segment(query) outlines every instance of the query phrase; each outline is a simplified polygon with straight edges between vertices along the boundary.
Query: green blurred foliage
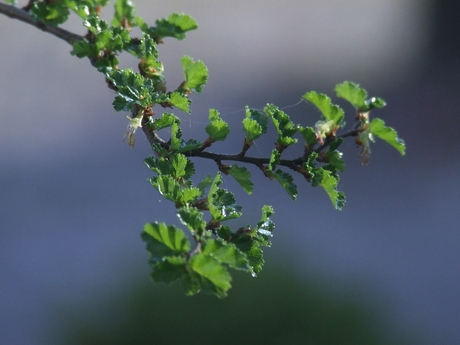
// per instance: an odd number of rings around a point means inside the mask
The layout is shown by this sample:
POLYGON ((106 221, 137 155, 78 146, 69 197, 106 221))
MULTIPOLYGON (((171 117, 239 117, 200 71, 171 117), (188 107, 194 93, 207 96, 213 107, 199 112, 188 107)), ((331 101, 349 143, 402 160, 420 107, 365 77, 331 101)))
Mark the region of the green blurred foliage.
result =
POLYGON ((205 344, 278 344, 353 345, 408 344, 417 342, 397 340, 379 318, 378 311, 361 301, 356 301, 342 293, 340 298, 320 284, 303 282, 286 273, 267 268, 258 278, 254 279, 240 272, 234 273, 234 292, 225 299, 218 299, 204 295, 197 295, 192 298, 184 296, 178 285, 172 288, 162 284, 140 283, 127 294, 112 296, 109 304, 104 310, 98 309, 98 316, 88 311, 95 305, 83 306, 79 312, 65 312, 64 326, 68 331, 61 343, 76 345, 100 345, 205 344))

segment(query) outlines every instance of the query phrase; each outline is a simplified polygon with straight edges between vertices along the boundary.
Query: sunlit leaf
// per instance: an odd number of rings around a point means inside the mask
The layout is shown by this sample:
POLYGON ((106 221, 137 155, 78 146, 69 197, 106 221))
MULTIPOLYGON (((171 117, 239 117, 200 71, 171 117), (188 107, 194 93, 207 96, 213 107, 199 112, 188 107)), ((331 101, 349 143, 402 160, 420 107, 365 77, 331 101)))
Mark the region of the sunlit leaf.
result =
POLYGON ((375 117, 371 122, 369 126, 370 133, 376 136, 385 141, 398 150, 401 155, 405 155, 405 144, 403 140, 398 137, 397 132, 393 128, 385 126, 385 122, 381 119, 375 117))

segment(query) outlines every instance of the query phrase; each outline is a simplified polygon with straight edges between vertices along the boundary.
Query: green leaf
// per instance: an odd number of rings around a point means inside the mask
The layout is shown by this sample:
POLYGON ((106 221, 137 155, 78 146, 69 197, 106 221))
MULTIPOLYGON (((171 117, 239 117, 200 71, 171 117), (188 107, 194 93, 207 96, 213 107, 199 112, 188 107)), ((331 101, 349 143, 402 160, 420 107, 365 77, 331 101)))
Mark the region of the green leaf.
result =
POLYGON ((331 172, 323 169, 321 185, 324 189, 328 195, 332 202, 336 210, 342 210, 345 203, 345 197, 344 193, 337 190, 338 178, 334 177, 331 172))
POLYGON ((267 169, 271 171, 274 171, 276 167, 280 162, 280 153, 278 150, 274 149, 273 149, 271 154, 270 161, 269 161, 267 169))
POLYGON ((221 265, 217 259, 209 255, 207 255, 200 253, 190 258, 190 265, 191 269, 202 277, 209 281, 213 286, 207 287, 204 283, 207 281, 201 282, 202 286, 204 292, 211 292, 216 294, 220 298, 224 297, 228 294, 226 293, 231 287, 231 277, 226 268, 221 265))
POLYGON ((321 168, 316 167, 316 159, 319 155, 315 152, 310 154, 307 161, 302 164, 302 169, 306 170, 310 176, 309 177, 310 182, 313 187, 322 186, 328 195, 332 202, 336 210, 340 210, 343 208, 345 201, 345 197, 344 193, 337 190, 337 187, 339 180, 338 176, 335 175, 333 171, 326 169, 326 166, 321 168))
POLYGON ((369 126, 370 133, 376 136, 385 141, 391 145, 398 150, 401 155, 405 155, 405 144, 403 140, 398 137, 397 132, 393 128, 385 126, 385 122, 381 119, 375 117, 371 122, 369 126))
POLYGON ((18 5, 17 4, 17 0, 5 0, 7 4, 14 6, 18 5))
POLYGON ((316 133, 313 127, 303 127, 299 125, 298 124, 298 129, 305 141, 305 145, 308 151, 309 150, 313 150, 314 146, 317 144, 318 140, 316 136, 316 133))
POLYGON ((257 223, 255 237, 258 241, 260 245, 271 247, 271 243, 270 239, 273 235, 273 233, 275 226, 274 222, 269 218, 274 212, 273 207, 268 205, 264 205, 262 209, 262 216, 261 220, 257 223))
POLYGON ((252 193, 253 189, 253 184, 251 180, 250 181, 251 175, 247 168, 243 167, 240 167, 234 164, 235 165, 231 165, 229 169, 229 173, 241 186, 249 195, 252 193))
POLYGON ((339 137, 337 138, 335 138, 329 145, 329 150, 331 151, 335 151, 343 142, 343 138, 339 137))
POLYGON ((271 119, 276 129, 278 134, 277 143, 284 148, 297 142, 297 139, 294 139, 293 136, 296 132, 297 128, 294 124, 290 119, 288 115, 272 104, 268 104, 264 109, 265 114, 267 114, 271 119))
POLYGON ((186 32, 199 28, 196 22, 192 17, 184 14, 172 14, 166 19, 161 19, 156 21, 156 27, 151 27, 146 30, 153 37, 159 39, 166 37, 173 37, 180 40, 184 39, 186 36, 186 32))
POLYGON ((206 67, 203 62, 199 60, 195 62, 191 57, 187 56, 182 56, 181 61, 182 67, 184 72, 185 80, 181 88, 187 92, 192 92, 194 89, 196 93, 201 93, 203 86, 207 83, 208 77, 208 71, 206 67))
POLYGON ((156 118, 151 126, 152 131, 153 130, 160 130, 164 128, 170 127, 175 123, 179 125, 181 122, 179 118, 173 114, 169 113, 163 113, 161 117, 162 118, 156 118))
POLYGON ((307 161, 302 164, 302 169, 307 172, 309 176, 308 180, 314 188, 315 187, 319 185, 321 181, 322 177, 322 169, 316 167, 316 160, 318 157, 318 153, 314 152, 312 152, 308 157, 307 161))
POLYGON ((73 45, 73 50, 71 51, 71 55, 76 56, 79 58, 88 57, 95 57, 99 54, 99 50, 97 49, 96 45, 90 43, 84 40, 76 41, 73 45))
POLYGON ((148 78, 144 78, 140 73, 134 73, 131 69, 117 70, 113 69, 106 72, 105 74, 107 79, 112 82, 117 89, 118 95, 113 103, 115 108, 117 111, 122 110, 130 111, 133 105, 137 104, 144 108, 151 107, 156 102, 161 102, 159 94, 155 90, 155 85, 156 81, 148 78))
POLYGON ((67 4, 68 8, 75 12, 81 19, 86 20, 89 15, 91 14, 95 14, 94 11, 95 10, 91 11, 91 4, 85 3, 80 3, 80 1, 67 1, 67 4))
POLYGON ((210 124, 205 127, 206 132, 213 141, 221 141, 225 140, 230 131, 228 124, 223 120, 222 120, 218 111, 214 109, 210 109, 209 114, 210 124))
POLYGON ((333 167, 333 171, 337 170, 343 172, 344 172, 345 165, 342 158, 342 153, 338 151, 333 151, 329 150, 326 154, 328 165, 326 166, 329 166, 333 167))
POLYGON ((159 157, 152 156, 145 159, 144 162, 150 170, 157 172, 160 175, 170 175, 175 179, 181 181, 185 179, 189 179, 195 172, 194 165, 192 161, 186 158, 183 154, 177 153, 173 153, 166 158, 161 156, 159 157))
POLYGON ((241 211, 242 207, 235 204, 235 199, 233 193, 229 192, 224 189, 217 187, 222 184, 222 178, 220 173, 217 174, 213 181, 208 193, 208 204, 209 210, 213 219, 218 222, 241 217, 242 212, 241 211))
POLYGON ((198 188, 192 187, 189 187, 182 189, 182 194, 180 198, 180 203, 182 204, 186 204, 190 203, 196 199, 197 197, 201 196, 201 192, 198 188))
POLYGON ((57 26, 67 21, 70 12, 65 2, 58 1, 49 3, 43 1, 39 2, 34 2, 29 12, 31 16, 34 20, 42 22, 47 25, 53 26, 57 26))
POLYGON ((201 191, 201 195, 202 195, 206 192, 204 191, 211 186, 213 182, 213 180, 210 175, 207 175, 197 186, 197 188, 201 191))
POLYGON ((205 243, 202 253, 206 255, 210 255, 219 261, 220 263, 225 264, 232 268, 245 271, 249 271, 250 269, 248 261, 246 255, 241 252, 233 243, 226 244, 221 241, 214 239, 208 239, 205 243))
POLYGON ((352 104, 358 112, 366 112, 371 110, 375 108, 382 108, 387 104, 382 98, 378 98, 374 97, 366 100, 367 96, 367 91, 363 88, 361 88, 358 84, 351 82, 346 81, 346 82, 336 85, 335 89, 337 96, 346 100, 352 104))
POLYGON ((187 141, 182 140, 180 148, 177 149, 178 152, 186 152, 194 150, 199 148, 204 144, 194 139, 190 139, 187 141))
POLYGON ((252 275, 255 276, 261 271, 263 266, 265 262, 263 258, 263 252, 260 247, 260 243, 250 234, 245 232, 238 232, 231 238, 231 242, 235 244, 238 249, 245 254, 249 263, 251 270, 252 275))
POLYGON ((286 191, 288 193, 292 200, 296 201, 295 200, 298 194, 297 187, 293 182, 293 177, 288 173, 282 171, 282 170, 279 169, 275 171, 265 171, 266 175, 273 179, 273 178, 277 180, 286 191))
POLYGON ((172 105, 181 110, 182 110, 190 115, 190 111, 189 106, 191 102, 190 101, 186 96, 178 92, 172 92, 170 96, 170 101, 172 105))
POLYGON ((246 135, 247 143, 251 143, 258 138, 263 134, 267 132, 267 126, 268 118, 266 114, 260 113, 256 110, 246 107, 245 117, 243 120, 243 129, 246 135))
POLYGON ((380 109, 386 106, 386 102, 381 98, 380 98, 373 97, 367 100, 366 101, 366 111, 371 110, 375 108, 380 109))
POLYGON ((262 213, 261 222, 265 222, 269 217, 275 213, 273 207, 269 205, 264 205, 262 208, 262 213))
POLYGON ((178 280, 184 279, 186 274, 186 259, 183 257, 172 256, 174 257, 167 257, 163 258, 163 261, 151 261, 151 266, 152 270, 151 275, 153 281, 158 282, 162 282, 168 284, 172 283, 178 280))
POLYGON ((182 224, 186 226, 190 230, 192 234, 197 234, 200 238, 206 230, 206 222, 203 218, 203 213, 196 208, 192 207, 182 207, 178 212, 178 216, 182 224))
POLYGON ((141 236, 144 241, 147 245, 147 249, 151 255, 151 260, 154 262, 161 261, 166 256, 173 256, 187 253, 190 249, 190 244, 183 231, 180 229, 172 225, 169 226, 164 223, 155 222, 153 223, 148 223, 144 226, 144 230, 141 236))
POLYGON ((222 225, 216 229, 217 236, 223 240, 227 242, 230 241, 230 240, 232 236, 232 232, 230 228, 228 226, 222 225))
POLYGON ((188 159, 182 154, 174 154, 172 158, 168 159, 170 160, 172 169, 171 170, 171 175, 176 178, 183 177, 186 173, 186 166, 192 162, 188 159))
POLYGON ((158 51, 156 42, 147 34, 144 33, 140 40, 136 40, 132 39, 124 46, 124 49, 133 55, 140 59, 142 58, 150 60, 156 60, 158 57, 158 51))
POLYGON ((303 98, 317 107, 320 111, 326 120, 332 121, 337 126, 341 126, 344 116, 344 111, 338 106, 331 103, 331 99, 325 94, 318 94, 316 91, 307 92, 303 97, 303 98))
POLYGON ((114 16, 111 23, 115 26, 120 26, 128 24, 128 26, 132 26, 135 22, 135 7, 130 0, 116 0, 115 5, 115 11, 114 16))
POLYGON ((183 192, 181 191, 179 183, 170 175, 160 175, 157 177, 153 177, 149 179, 149 181, 153 187, 157 189, 162 196, 171 201, 177 204, 181 203, 183 194, 183 192))
POLYGON ((160 157, 167 157, 169 156, 169 152, 166 148, 162 147, 159 143, 156 143, 152 144, 152 150, 160 157))
POLYGON ((160 175, 169 175, 170 173, 170 165, 169 160, 163 157, 158 157, 152 156, 145 159, 144 158, 144 162, 150 170, 156 172, 160 175))
MULTIPOLYGON (((158 61, 158 51, 156 42, 148 35, 144 34, 139 42, 131 39, 125 44, 123 48, 141 60, 138 65, 141 74, 149 78, 156 79, 159 84, 161 83, 161 92, 166 92, 166 86, 165 86, 163 73, 164 69, 162 62, 158 61)), ((160 86, 156 89, 160 91, 160 86)))
POLYGON ((177 123, 174 123, 171 127, 171 139, 170 146, 172 151, 176 151, 179 149, 180 149, 182 141, 181 139, 182 135, 182 131, 180 127, 177 123))
POLYGON ((347 81, 343 82, 343 83, 336 85, 335 89, 337 96, 346 100, 352 104, 357 110, 362 108, 366 106, 365 101, 367 97, 367 91, 359 86, 358 84, 347 81))

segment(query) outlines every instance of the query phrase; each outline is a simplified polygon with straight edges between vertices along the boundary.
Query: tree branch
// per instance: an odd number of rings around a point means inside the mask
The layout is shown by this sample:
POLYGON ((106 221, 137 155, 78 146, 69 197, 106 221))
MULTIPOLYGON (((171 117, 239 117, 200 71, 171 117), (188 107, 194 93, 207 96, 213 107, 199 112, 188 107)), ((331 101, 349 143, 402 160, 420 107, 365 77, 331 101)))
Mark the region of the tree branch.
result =
POLYGON ((79 40, 83 39, 85 37, 73 33, 61 28, 48 25, 38 21, 34 20, 28 12, 11 5, 0 3, 0 13, 4 14, 10 18, 17 19, 23 22, 31 25, 45 32, 47 32, 65 41, 70 44, 72 44, 79 40))
MULTIPOLYGON (((183 152, 184 156, 204 158, 214 160, 215 162, 228 161, 235 161, 249 164, 253 164, 260 168, 262 166, 270 162, 270 158, 266 158, 250 157, 242 155, 241 152, 237 154, 222 154, 204 151, 199 148, 192 150, 183 152)), ((340 135, 327 138, 322 145, 310 152, 314 152, 319 153, 330 145, 336 138, 344 138, 359 135, 360 129, 354 128, 340 135)), ((160 138, 155 131, 151 131, 147 126, 142 126, 143 131, 151 145, 158 144, 167 150, 169 149, 169 143, 160 138)), ((299 166, 306 161, 307 161, 309 154, 291 160, 281 159, 278 164, 278 165, 286 167, 298 172, 299 170, 299 166)))
MULTIPOLYGON (((49 33, 71 44, 83 39, 84 37, 61 28, 48 25, 33 19, 27 11, 11 5, 0 3, 0 12, 11 18, 16 19, 36 27, 41 30, 49 33)), ((187 156, 192 157, 198 157, 211 159, 217 162, 224 161, 237 161, 255 165, 259 167, 270 162, 269 158, 248 157, 244 155, 249 147, 245 142, 245 146, 241 152, 237 154, 221 154, 203 151, 202 149, 197 149, 186 152, 182 152, 187 156)), ((161 138, 153 131, 149 130, 147 126, 142 126, 143 131, 151 145, 156 144, 160 144, 163 148, 168 149, 170 145, 161 138)), ((344 138, 350 136, 355 136, 359 133, 359 129, 353 128, 353 129, 337 137, 326 138, 323 144, 311 152, 319 153, 330 145, 329 144, 337 138, 344 138)), ((280 160, 279 165, 298 171, 298 167, 308 158, 308 154, 291 160, 280 160)), ((133 111, 137 112, 137 107, 133 111)))

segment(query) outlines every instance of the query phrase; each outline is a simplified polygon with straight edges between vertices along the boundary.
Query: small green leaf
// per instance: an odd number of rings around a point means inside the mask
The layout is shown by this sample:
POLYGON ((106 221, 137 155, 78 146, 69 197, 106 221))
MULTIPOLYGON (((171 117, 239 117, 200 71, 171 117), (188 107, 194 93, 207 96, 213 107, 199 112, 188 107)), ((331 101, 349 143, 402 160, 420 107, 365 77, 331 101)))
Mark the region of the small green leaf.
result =
POLYGON ((205 127, 206 132, 213 141, 221 141, 225 140, 230 131, 228 124, 223 120, 222 120, 218 111, 214 109, 210 109, 209 114, 210 124, 205 127))
POLYGON ((272 104, 268 104, 264 109, 265 114, 267 114, 271 119, 276 129, 278 134, 277 143, 284 148, 297 142, 297 139, 294 139, 293 136, 296 132, 297 128, 294 124, 290 119, 288 115, 272 104))
POLYGON ((261 221, 264 222, 272 215, 275 213, 273 207, 269 205, 264 205, 262 208, 262 216, 261 221))
POLYGON ((278 150, 274 149, 273 149, 271 154, 270 161, 269 161, 267 169, 271 171, 273 171, 277 168, 276 167, 280 162, 280 153, 278 150))
POLYGON ((204 144, 200 142, 193 139, 190 139, 187 141, 182 140, 180 148, 177 149, 178 152, 188 152, 199 148, 204 144))
POLYGON ((235 204, 235 199, 233 193, 229 192, 224 189, 217 187, 222 184, 222 178, 220 173, 217 174, 213 181, 208 193, 208 204, 209 210, 213 219, 218 222, 241 217, 242 213, 241 211, 242 207, 235 204))
POLYGON ((30 8, 29 12, 31 16, 34 20, 42 22, 47 25, 53 26, 57 26, 67 21, 70 12, 65 2, 55 1, 57 2, 48 2, 42 1, 40 2, 33 2, 33 6, 30 8))
POLYGON ((371 110, 375 108, 382 108, 387 104, 382 98, 378 98, 374 97, 367 99, 367 91, 363 88, 361 88, 358 84, 351 82, 346 81, 346 82, 336 85, 335 89, 337 96, 346 100, 354 106, 356 110, 363 113, 371 110))
MULTIPOLYGON (((342 158, 342 153, 338 151, 333 151, 329 150, 326 154, 328 165, 332 166, 334 171, 336 170, 342 172, 344 172, 345 165, 342 158)), ((327 166, 323 167, 326 168, 326 167, 327 166)))
POLYGON ((273 233, 275 226, 274 222, 269 218, 274 212, 273 207, 268 205, 264 205, 262 209, 262 215, 261 220, 257 224, 256 229, 256 233, 255 237, 259 240, 260 245, 271 247, 271 243, 270 239, 273 235, 273 233))
POLYGON ((208 77, 208 71, 206 67, 203 62, 199 60, 195 62, 191 57, 187 56, 183 56, 181 59, 182 67, 184 72, 185 80, 181 88, 187 92, 195 91, 197 93, 201 93, 203 86, 207 83, 208 77))
POLYGON ((373 97, 367 100, 366 101, 366 107, 365 109, 366 111, 371 110, 375 108, 380 109, 386 106, 386 102, 381 98, 380 98, 373 97))
POLYGON ((163 113, 161 117, 162 118, 156 118, 151 126, 152 131, 153 130, 160 130, 164 128, 170 127, 175 123, 179 125, 181 123, 179 118, 173 114, 169 113, 163 113))
POLYGON ((120 70, 112 69, 105 73, 106 77, 117 89, 118 96, 116 98, 114 102, 114 106, 116 110, 130 110, 134 104, 137 104, 144 108, 150 107, 156 102, 161 102, 161 100, 156 97, 161 97, 155 90, 155 85, 156 81, 148 78, 144 78, 140 73, 136 73, 129 69, 120 70))
POLYGON ((206 255, 209 255, 217 259, 220 263, 225 264, 232 268, 247 271, 250 269, 246 255, 244 254, 232 243, 225 244, 221 241, 214 239, 208 239, 205 243, 202 253, 206 255))
POLYGON ((95 13, 92 13, 90 4, 81 3, 74 1, 68 1, 67 4, 69 8, 70 9, 76 13, 81 19, 86 20, 89 15, 95 13))
POLYGON ((213 180, 210 175, 207 175, 197 186, 197 188, 201 191, 201 195, 202 195, 206 192, 204 191, 211 186, 213 182, 213 180))
POLYGON ((190 114, 190 108, 189 110, 190 101, 186 96, 178 92, 172 92, 170 96, 170 101, 172 105, 181 110, 189 114, 190 114))
POLYGON ((279 169, 275 171, 268 171, 268 169, 265 173, 271 178, 273 178, 277 180, 286 191, 288 193, 292 200, 295 200, 298 194, 297 187, 293 182, 293 177, 288 173, 282 171, 282 170, 279 169))
POLYGON ((231 287, 231 277, 226 268, 221 265, 217 259, 211 256, 200 253, 191 258, 190 262, 190 266, 192 270, 210 282, 213 286, 208 287, 201 282, 202 286, 203 292, 211 292, 216 294, 220 298, 226 297, 227 293, 226 293, 231 287))
POLYGON ((178 216, 182 224, 186 226, 190 230, 192 234, 197 234, 198 238, 202 236, 206 229, 206 222, 203 218, 203 214, 204 213, 193 207, 182 207, 178 212, 178 216))
POLYGON ((337 190, 338 178, 334 177, 331 172, 323 169, 321 185, 324 189, 330 198, 336 210, 342 210, 345 203, 345 197, 344 193, 337 190))
POLYGON ((249 195, 252 193, 253 189, 253 184, 251 180, 250 181, 251 175, 247 168, 243 167, 240 167, 234 164, 235 165, 231 165, 229 169, 229 173, 241 186, 249 195))
POLYGON ((243 129, 246 135, 247 143, 251 143, 258 138, 263 134, 267 132, 267 125, 268 119, 266 114, 260 113, 256 110, 246 107, 245 117, 243 120, 243 129))
POLYGON ((97 56, 99 52, 96 46, 95 45, 90 43, 85 40, 79 40, 73 44, 73 50, 71 51, 71 55, 76 56, 79 58, 88 57, 93 57, 97 56))
POLYGON ((385 126, 385 122, 381 119, 375 117, 371 122, 369 126, 370 133, 376 136, 385 141, 391 145, 398 150, 401 155, 405 155, 405 144, 403 140, 398 137, 397 132, 393 128, 385 126))
POLYGON ((315 91, 311 91, 306 93, 303 98, 308 101, 315 105, 320 111, 326 120, 333 121, 333 125, 340 126, 344 117, 344 112, 339 106, 332 104, 331 99, 327 95, 323 94, 319 94, 315 91))
POLYGON ((305 145, 307 149, 308 150, 312 150, 317 143, 318 141, 314 128, 310 127, 301 127, 303 126, 298 125, 298 129, 305 141, 305 145))
POLYGON ((342 83, 337 85, 336 85, 335 89, 337 96, 346 100, 354 106, 356 110, 360 109, 366 106, 365 101, 367 97, 367 93, 365 89, 361 88, 358 84, 352 82, 346 81, 342 83))
POLYGON ((188 187, 183 189, 182 190, 182 194, 180 198, 180 204, 185 204, 192 203, 190 202, 197 200, 195 199, 201 196, 201 192, 198 188, 192 187, 188 187))
POLYGON ((160 175, 169 175, 170 173, 170 167, 169 160, 163 157, 158 157, 152 156, 145 159, 144 158, 144 163, 146 164, 149 169, 159 174, 160 175))
POLYGON ((315 152, 310 154, 306 162, 302 163, 302 169, 308 171, 309 177, 310 182, 313 187, 322 186, 330 198, 336 210, 340 210, 343 208, 345 201, 345 197, 344 193, 337 190, 339 179, 333 171, 326 169, 327 166, 321 167, 320 168, 316 167, 316 160, 319 155, 315 152))
POLYGON ((153 223, 148 223, 144 226, 144 230, 140 237, 147 243, 147 249, 151 255, 151 259, 153 262, 160 261, 166 256, 172 256, 182 254, 184 254, 190 250, 190 244, 183 231, 180 229, 172 225, 169 226, 164 223, 155 222, 153 223))
POLYGON ((192 17, 184 14, 172 14, 166 19, 156 20, 156 27, 145 28, 152 37, 160 39, 166 37, 173 37, 180 40, 184 39, 186 36, 186 32, 199 28, 196 22, 192 17))
POLYGON ((174 257, 164 257, 162 261, 151 261, 151 266, 152 270, 151 275, 153 281, 158 282, 162 282, 168 284, 175 282, 175 281, 184 279, 186 274, 186 259, 183 257, 172 256, 174 257))
POLYGON ((171 171, 171 175, 176 178, 182 177, 186 174, 185 170, 190 161, 182 154, 174 154, 172 158, 170 157, 169 161, 171 162, 171 167, 172 167, 171 171))
POLYGON ((259 245, 261 245, 250 233, 242 232, 237 232, 231 239, 231 243, 234 243, 239 250, 245 254, 249 263, 251 270, 252 275, 255 276, 261 271, 263 266, 265 262, 263 258, 263 252, 259 245))
POLYGON ((182 131, 180 127, 177 123, 173 123, 173 124, 171 127, 171 139, 170 146, 172 151, 176 151, 180 149, 181 147, 182 141, 181 139, 182 135, 182 131))
POLYGON ((232 231, 231 230, 228 226, 223 225, 216 229, 217 236, 223 240, 227 242, 231 239, 232 235, 232 231))
POLYGON ((135 16, 135 7, 130 0, 116 0, 115 5, 115 11, 114 16, 112 20, 112 25, 117 26, 123 26, 125 21, 128 26, 132 26, 136 23, 135 16))
POLYGON ((157 177, 153 177, 149 179, 149 181, 153 187, 157 189, 162 196, 171 201, 175 203, 181 203, 182 198, 183 194, 177 181, 170 175, 160 175, 157 177))

